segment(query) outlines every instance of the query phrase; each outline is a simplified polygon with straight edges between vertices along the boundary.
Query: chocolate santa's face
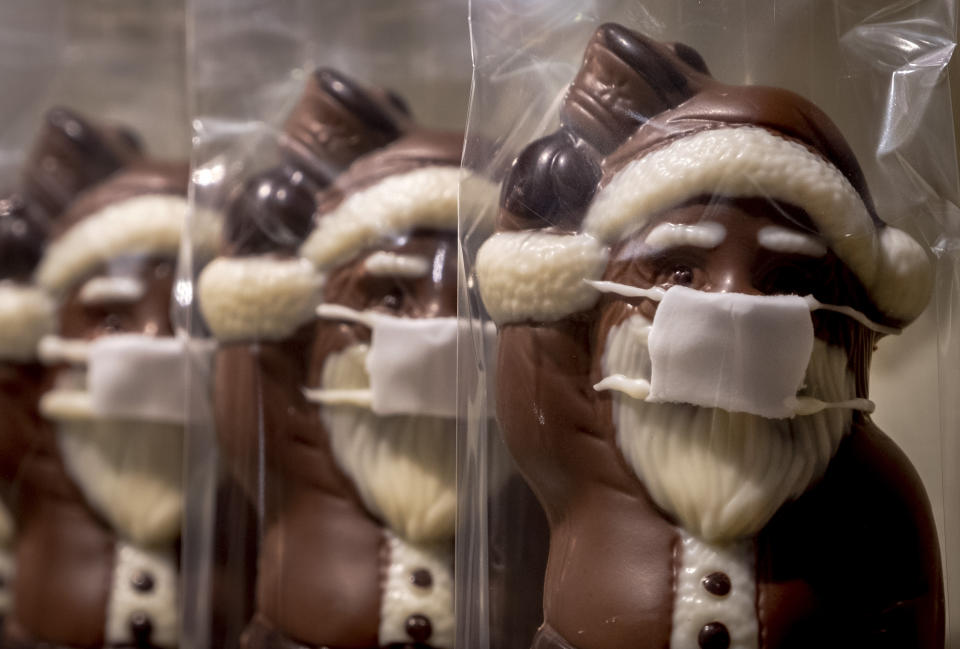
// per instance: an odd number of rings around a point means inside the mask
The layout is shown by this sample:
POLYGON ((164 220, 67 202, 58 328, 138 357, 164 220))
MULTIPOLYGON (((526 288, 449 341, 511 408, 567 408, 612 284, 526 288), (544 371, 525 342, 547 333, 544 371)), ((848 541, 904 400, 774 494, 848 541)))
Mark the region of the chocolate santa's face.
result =
MULTIPOLYGON (((453 418, 428 416, 413 412, 383 416, 366 407, 327 403, 320 407, 320 417, 329 435, 335 459, 356 486, 367 508, 404 538, 414 541, 446 540, 453 532, 455 504, 454 464, 455 424, 453 418), (394 474, 396 481, 383 479, 394 474)), ((389 245, 366 251, 331 273, 325 288, 325 303, 347 307, 355 312, 377 314, 412 320, 454 319, 456 312, 456 236, 453 232, 416 231, 389 245)), ((327 390, 368 389, 372 383, 365 364, 378 335, 362 324, 321 317, 316 327, 316 338, 309 371, 310 386, 327 390)), ((408 376, 409 383, 429 385, 424 376, 408 376)))
MULTIPOLYGON (((763 199, 716 199, 694 202, 668 210, 649 223, 638 233, 613 248, 603 280, 643 288, 682 286, 706 292, 738 293, 752 295, 810 295, 827 304, 843 304, 859 309, 870 309, 862 296, 862 288, 828 247, 802 210, 763 199)), ((649 299, 611 299, 607 296, 599 307, 603 330, 610 330, 617 318, 639 313, 652 321, 658 303, 649 299)), ((818 313, 814 315, 819 337, 836 345, 843 345, 849 337, 850 322, 834 314, 818 313)))
POLYGON ((59 315, 59 331, 62 338, 89 340, 105 335, 120 334, 141 334, 149 336, 171 336, 170 305, 174 275, 175 260, 168 257, 118 257, 103 265, 71 289, 61 304, 59 315))
POLYGON ((80 487, 90 504, 125 536, 137 542, 169 542, 178 535, 182 503, 180 481, 182 441, 182 413, 147 413, 129 397, 118 396, 117 381, 139 384, 126 387, 137 396, 170 389, 168 383, 179 380, 178 349, 162 342, 171 338, 170 304, 175 262, 170 256, 119 256, 103 264, 71 286, 62 300, 59 315, 59 335, 46 342, 45 360, 57 368, 54 385, 41 402, 41 412, 56 425, 58 443, 67 471, 80 487), (95 364, 109 370, 106 397, 91 382, 95 364), (129 344, 125 351, 100 344, 113 339, 129 344), (73 405, 70 394, 82 395, 81 406, 73 405))
MULTIPOLYGON (((590 379, 600 402, 609 404, 613 436, 625 461, 659 506, 692 532, 710 540, 729 540, 758 532, 786 500, 797 497, 822 475, 851 421, 850 410, 826 411, 794 418, 775 418, 731 409, 712 408, 679 398, 649 400, 617 385, 617 376, 648 385, 657 371, 649 340, 681 336, 684 328, 701 326, 683 318, 654 334, 658 305, 654 299, 606 294, 599 304, 590 379), (781 475, 767 474, 764 458, 785 457, 792 468, 781 475), (721 448, 723 453, 703 454, 702 448, 721 448), (688 468, 697 465, 696 476, 688 468)), ((849 305, 856 297, 854 281, 798 210, 753 199, 688 204, 666 211, 614 250, 603 280, 630 287, 669 289, 680 286, 706 293, 727 293, 754 296, 814 296, 828 304, 849 305)), ((811 357, 797 357, 799 372, 806 370, 802 393, 829 402, 846 402, 856 397, 855 370, 845 342, 863 332, 836 314, 815 315, 817 337, 811 357)), ((769 362, 755 369, 742 360, 748 355, 735 339, 723 342, 722 356, 740 359, 732 368, 719 370, 720 384, 735 382, 747 392, 764 383, 741 373, 766 372, 769 362)), ((755 333, 748 334, 753 346, 762 344, 755 333)), ((709 317, 702 312, 690 311, 688 318, 709 317)), ((740 400, 753 401, 752 394, 736 394, 740 400)), ((660 374, 678 370, 660 365, 660 374)), ((801 345, 795 341, 780 341, 780 345, 801 345)))

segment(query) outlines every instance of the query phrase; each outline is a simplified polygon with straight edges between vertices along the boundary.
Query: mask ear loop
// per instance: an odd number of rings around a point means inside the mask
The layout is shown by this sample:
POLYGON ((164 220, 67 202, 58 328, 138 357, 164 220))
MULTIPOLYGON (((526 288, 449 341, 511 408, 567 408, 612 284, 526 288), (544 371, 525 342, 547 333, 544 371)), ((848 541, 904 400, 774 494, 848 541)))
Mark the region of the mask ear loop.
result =
MULTIPOLYGON (((301 391, 307 401, 314 404, 321 405, 351 406, 368 409, 372 409, 372 390, 368 388, 349 389, 302 388, 301 391)), ((315 313, 319 318, 333 320, 342 320, 359 324, 373 329, 375 316, 338 304, 323 303, 317 306, 315 313)))
POLYGON ((658 287, 644 288, 607 281, 589 280, 584 278, 584 282, 602 293, 609 293, 619 295, 625 297, 641 297, 650 299, 658 302, 662 300, 667 290, 658 287))
POLYGON ((893 327, 882 325, 871 320, 865 315, 859 311, 848 306, 839 306, 822 303, 811 295, 803 296, 803 298, 809 306, 811 311, 820 310, 835 312, 847 316, 868 328, 879 333, 887 335, 899 335, 903 332, 901 328, 893 327))
POLYGON ((317 305, 315 312, 318 317, 322 319, 337 320, 342 320, 359 324, 367 327, 373 329, 376 316, 369 313, 365 313, 343 305, 328 303, 317 305))
MULTIPOLYGON (((628 377, 622 374, 614 374, 604 378, 592 387, 597 392, 609 390, 623 393, 635 399, 644 400, 650 395, 651 383, 647 380, 628 377)), ((644 288, 607 281, 587 280, 585 278, 584 282, 602 293, 609 293, 627 297, 640 297, 650 299, 658 302, 662 300, 666 291, 658 287, 644 288)), ((649 333, 649 326, 646 332, 649 333)))

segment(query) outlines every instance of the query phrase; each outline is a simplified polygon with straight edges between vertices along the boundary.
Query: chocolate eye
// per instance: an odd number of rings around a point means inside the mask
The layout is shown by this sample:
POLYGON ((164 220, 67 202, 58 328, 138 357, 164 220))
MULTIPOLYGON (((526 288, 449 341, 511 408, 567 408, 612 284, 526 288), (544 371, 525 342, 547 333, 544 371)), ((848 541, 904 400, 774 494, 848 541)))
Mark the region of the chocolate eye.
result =
POLYGON ((395 287, 390 292, 383 296, 381 305, 392 310, 399 310, 402 304, 402 292, 399 287, 395 287))
POLYGON ((110 313, 104 319, 101 327, 104 332, 109 333, 118 333, 124 331, 125 328, 123 319, 118 314, 110 313))
POLYGON ((694 279, 694 270, 688 266, 680 265, 673 268, 670 274, 670 283, 676 285, 688 286, 692 284, 694 279))

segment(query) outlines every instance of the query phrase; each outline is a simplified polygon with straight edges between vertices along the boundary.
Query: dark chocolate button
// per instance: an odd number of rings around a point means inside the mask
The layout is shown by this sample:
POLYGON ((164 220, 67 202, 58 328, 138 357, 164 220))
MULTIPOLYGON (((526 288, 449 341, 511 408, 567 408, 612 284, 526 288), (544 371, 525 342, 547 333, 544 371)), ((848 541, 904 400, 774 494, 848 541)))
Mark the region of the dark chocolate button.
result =
POLYGON ((719 622, 712 622, 705 625, 700 631, 698 635, 698 643, 701 649, 727 649, 730 645, 730 636, 726 626, 719 622))
POLYGON ((153 628, 152 621, 148 615, 141 611, 136 611, 129 616, 129 626, 135 647, 140 648, 146 648, 151 646, 151 639, 153 628))
POLYGON ((702 583, 703 587, 711 594, 720 597, 726 596, 730 592, 731 586, 730 578, 724 572, 714 572, 703 578, 702 583))
POLYGON ((155 585, 155 581, 153 576, 149 571, 141 570, 136 573, 131 579, 131 586, 137 591, 143 593, 148 593, 152 591, 155 585))
POLYGON ((415 614, 408 617, 405 622, 405 630, 410 638, 419 643, 426 642, 432 634, 432 625, 429 619, 425 616, 421 614, 415 614))
POLYGON ((413 585, 425 589, 430 588, 433 584, 433 580, 431 572, 424 568, 418 568, 411 573, 410 580, 413 585))

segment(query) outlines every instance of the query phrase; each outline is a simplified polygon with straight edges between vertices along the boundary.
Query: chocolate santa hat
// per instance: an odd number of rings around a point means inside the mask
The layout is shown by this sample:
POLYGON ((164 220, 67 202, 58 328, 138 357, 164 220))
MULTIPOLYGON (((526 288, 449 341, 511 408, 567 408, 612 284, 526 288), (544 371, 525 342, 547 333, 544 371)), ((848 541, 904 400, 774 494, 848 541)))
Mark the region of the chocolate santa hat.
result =
POLYGON ((187 212, 186 194, 188 177, 188 165, 142 160, 125 168, 82 193, 54 223, 52 239, 41 260, 35 275, 37 283, 52 295, 60 296, 101 265, 117 257, 137 255, 177 256, 187 212))
POLYGON ((615 24, 599 27, 587 49, 583 63, 561 106, 561 130, 530 145, 518 158, 503 188, 498 233, 484 244, 477 261, 481 292, 489 312, 498 323, 554 320, 593 306, 599 294, 582 280, 599 279, 607 263, 609 247, 640 229, 657 213, 701 196, 764 198, 801 208, 833 251, 861 283, 879 318, 902 326, 918 316, 930 298, 930 263, 922 247, 903 231, 889 226, 878 217, 859 165, 838 129, 820 109, 796 94, 777 88, 725 85, 711 78, 701 58, 689 46, 660 44, 615 24))
POLYGON ((200 276, 200 304, 207 323, 219 340, 282 339, 312 318, 321 297, 323 274, 366 247, 416 227, 456 229, 457 182, 462 136, 416 129, 402 100, 389 91, 364 87, 340 72, 320 68, 312 76, 287 121, 280 141, 283 163, 252 178, 231 200, 226 218, 224 255, 210 263, 200 276))
POLYGON ((0 199, 0 362, 27 362, 36 357, 37 344, 42 336, 52 332, 54 324, 54 306, 46 293, 31 283, 31 276, 40 259, 47 234, 46 222, 39 210, 18 196, 12 195, 0 199))
POLYGON ((23 168, 22 189, 25 200, 44 212, 51 218, 57 217, 81 191, 105 179, 117 170, 142 156, 142 148, 139 138, 133 131, 121 126, 97 124, 79 113, 63 107, 55 107, 48 111, 23 168))

